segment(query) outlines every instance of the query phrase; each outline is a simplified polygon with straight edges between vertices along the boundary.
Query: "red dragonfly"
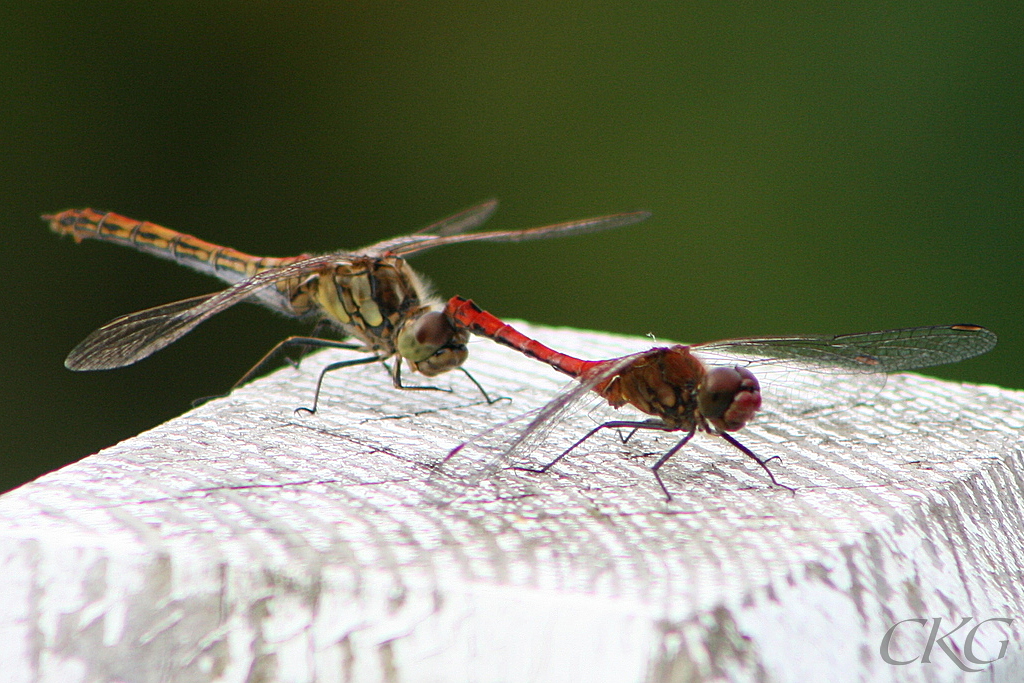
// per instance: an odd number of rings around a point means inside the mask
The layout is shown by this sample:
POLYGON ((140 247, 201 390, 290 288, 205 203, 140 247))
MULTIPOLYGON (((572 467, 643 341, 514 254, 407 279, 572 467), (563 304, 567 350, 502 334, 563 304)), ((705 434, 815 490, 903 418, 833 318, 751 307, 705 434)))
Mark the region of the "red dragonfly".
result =
MULTIPOLYGON (((759 464, 774 484, 782 487, 766 464, 775 457, 763 460, 729 433, 742 429, 762 406, 762 389, 754 370, 765 378, 768 398, 789 403, 785 408, 799 411, 836 404, 836 396, 830 396, 829 383, 860 375, 878 379, 864 387, 880 389, 888 373, 954 362, 988 352, 996 343, 996 335, 983 327, 967 324, 911 328, 846 335, 737 339, 686 346, 658 347, 632 355, 600 361, 581 360, 553 350, 528 337, 466 299, 456 296, 448 301, 445 312, 455 325, 518 350, 580 381, 540 409, 504 455, 508 457, 531 441, 530 437, 549 428, 593 390, 616 409, 627 404, 655 418, 647 421, 613 420, 597 426, 540 469, 517 467, 542 474, 599 431, 606 428, 647 429, 669 432, 684 431, 686 435, 657 460, 651 469, 667 500, 672 498, 658 470, 699 431, 719 436, 759 464)), ((457 447, 445 457, 446 462, 476 438, 457 447)))
POLYGON ((355 342, 345 342, 317 337, 291 337, 278 344, 234 386, 242 384, 259 372, 278 351, 290 346, 340 348, 368 352, 368 357, 331 363, 321 372, 311 412, 315 412, 324 374, 343 367, 396 358, 390 371, 395 388, 432 389, 436 387, 402 387, 401 362, 429 378, 462 366, 467 357, 468 332, 452 327, 435 298, 404 258, 439 246, 472 241, 511 242, 596 232, 640 222, 651 215, 643 210, 520 230, 463 234, 484 222, 498 206, 492 199, 408 235, 394 238, 358 250, 278 258, 253 256, 150 223, 90 209, 74 209, 43 217, 56 233, 72 235, 76 241, 95 239, 128 246, 217 277, 232 285, 223 291, 182 300, 119 317, 96 330, 71 351, 64 364, 71 370, 102 370, 130 365, 169 345, 212 316, 244 300, 256 301, 289 317, 321 320, 355 342))

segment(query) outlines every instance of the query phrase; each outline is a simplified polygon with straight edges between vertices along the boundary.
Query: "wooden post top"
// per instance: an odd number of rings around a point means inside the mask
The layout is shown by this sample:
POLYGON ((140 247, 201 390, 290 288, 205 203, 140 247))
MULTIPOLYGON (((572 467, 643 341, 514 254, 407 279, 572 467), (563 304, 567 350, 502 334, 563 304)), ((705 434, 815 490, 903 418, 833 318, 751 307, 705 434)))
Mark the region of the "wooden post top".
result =
MULTIPOLYGON (((902 625, 888 645, 897 661, 919 657, 935 617, 945 633, 967 616, 975 620, 949 638, 958 644, 976 622, 999 617, 976 633, 975 657, 992 660, 1007 639, 1006 656, 992 668, 1022 663, 1024 523, 1024 392, 946 382, 914 375, 893 375, 877 397, 837 412, 799 417, 773 405, 736 436, 760 457, 781 456, 770 468, 795 494, 772 485, 758 466, 719 438, 699 434, 660 470, 675 499, 668 503, 648 469, 682 434, 639 433, 624 445, 613 431, 600 435, 544 475, 505 469, 485 451, 526 423, 512 419, 545 404, 567 381, 553 369, 486 340, 472 341, 467 368, 488 392, 513 399, 488 406, 461 372, 409 381, 452 388, 452 393, 396 390, 379 364, 352 368, 328 376, 316 416, 293 413, 310 402, 318 370, 347 352, 324 351, 155 428, 0 497, 0 630, 6 635, 0 667, 18 680, 363 681, 955 680, 962 670, 935 644, 928 664, 890 665, 879 655, 885 632, 902 619, 929 619, 902 625), (494 427, 440 472, 433 468, 459 442, 494 427)), ((545 343, 582 358, 608 358, 648 348, 650 340, 516 324, 545 343)), ((541 465, 608 416, 637 417, 606 407, 569 416, 532 455, 541 465)))

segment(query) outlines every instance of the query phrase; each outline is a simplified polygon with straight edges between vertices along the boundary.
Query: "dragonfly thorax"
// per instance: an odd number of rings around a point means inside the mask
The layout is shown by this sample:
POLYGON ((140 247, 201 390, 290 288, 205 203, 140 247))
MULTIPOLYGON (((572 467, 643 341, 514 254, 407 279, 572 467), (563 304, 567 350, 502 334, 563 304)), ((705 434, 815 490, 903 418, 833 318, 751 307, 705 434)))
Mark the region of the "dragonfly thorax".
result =
POLYGON ((324 317, 348 334, 364 342, 368 348, 386 357, 395 353, 395 334, 410 317, 418 314, 423 309, 427 294, 416 273, 399 256, 354 258, 350 263, 337 265, 320 272, 312 296, 324 317))
POLYGON ((615 408, 628 404, 647 414, 660 418, 665 424, 677 429, 692 429, 698 425, 698 388, 705 375, 705 369, 702 363, 690 354, 689 347, 678 345, 670 348, 660 347, 636 355, 603 385, 599 384, 595 390, 615 408))
POLYGON ((660 418, 669 427, 688 430, 698 427, 706 431, 735 431, 743 428, 761 406, 760 385, 752 372, 742 367, 718 367, 708 370, 699 359, 692 355, 688 346, 678 345, 668 348, 655 348, 635 356, 610 379, 595 388, 614 408, 629 404, 647 414, 660 418))

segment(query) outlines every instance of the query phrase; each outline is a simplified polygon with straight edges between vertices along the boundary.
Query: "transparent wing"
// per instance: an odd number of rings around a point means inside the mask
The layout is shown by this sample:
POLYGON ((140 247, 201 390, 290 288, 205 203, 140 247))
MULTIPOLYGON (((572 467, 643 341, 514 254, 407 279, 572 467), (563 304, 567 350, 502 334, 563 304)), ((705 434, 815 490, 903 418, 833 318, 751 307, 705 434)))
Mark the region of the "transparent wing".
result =
POLYGON ((346 252, 311 257, 282 268, 263 272, 217 293, 182 300, 119 317, 96 330, 71 351, 64 364, 70 370, 90 370, 111 369, 132 364, 167 346, 186 334, 208 318, 252 296, 260 290, 287 279, 304 275, 348 257, 346 252))
MULTIPOLYGON (((116 319, 91 333, 70 352, 65 361, 67 369, 79 371, 116 368, 131 364, 145 357, 162 346, 157 346, 144 353, 147 343, 152 344, 153 339, 160 339, 164 334, 164 330, 177 315, 190 309, 200 308, 216 294, 207 294, 133 313, 116 319)), ((187 331, 169 338, 164 345, 171 343, 187 331)))
POLYGON ((990 330, 974 325, 951 325, 899 329, 846 335, 737 339, 692 346, 694 354, 709 366, 737 364, 750 368, 761 382, 766 411, 805 414, 813 411, 846 407, 877 393, 885 385, 886 374, 955 362, 985 353, 996 345, 996 336, 990 330))
MULTIPOLYGON (((71 370, 91 370, 110 369, 133 364, 172 343, 212 316, 281 281, 310 274, 321 268, 350 262, 357 257, 373 257, 386 253, 402 256, 438 246, 465 241, 514 241, 599 231, 633 223, 648 217, 646 212, 621 214, 518 231, 494 232, 461 235, 456 233, 479 224, 494 210, 497 202, 489 201, 426 228, 436 230, 439 234, 417 234, 391 239, 354 252, 341 251, 300 259, 283 267, 265 271, 215 294, 172 303, 120 317, 99 328, 72 350, 64 364, 71 370)), ((274 306, 286 314, 287 310, 274 306)))
POLYGON ((542 407, 522 414, 474 436, 449 453, 444 462, 444 468, 450 473, 457 472, 460 479, 474 481, 494 473, 499 468, 517 466, 541 467, 554 459, 586 432, 561 435, 560 439, 552 439, 552 432, 571 415, 580 411, 591 401, 607 405, 600 396, 592 392, 593 388, 632 362, 636 354, 605 362, 598 370, 590 372, 585 380, 574 381, 554 398, 542 407), (534 453, 541 453, 543 457, 535 457, 534 453))
POLYGON ((365 251, 376 253, 386 251, 399 256, 407 256, 440 246, 457 243, 477 241, 512 242, 592 233, 633 224, 645 220, 651 216, 650 212, 638 211, 567 222, 523 230, 507 231, 496 231, 466 234, 454 234, 448 233, 435 235, 415 234, 386 241, 370 247, 365 251))
POLYGON ((431 235, 444 236, 462 233, 477 227, 489 219, 498 206, 498 199, 491 199, 480 204, 429 225, 417 231, 412 235, 431 235))
POLYGON ((985 353, 995 347, 996 335, 990 331, 977 325, 952 325, 910 328, 833 336, 814 336, 744 339, 720 341, 696 345, 692 347, 702 355, 719 352, 747 358, 758 364, 777 362, 796 361, 825 370, 829 368, 844 368, 857 372, 896 372, 955 362, 985 353))

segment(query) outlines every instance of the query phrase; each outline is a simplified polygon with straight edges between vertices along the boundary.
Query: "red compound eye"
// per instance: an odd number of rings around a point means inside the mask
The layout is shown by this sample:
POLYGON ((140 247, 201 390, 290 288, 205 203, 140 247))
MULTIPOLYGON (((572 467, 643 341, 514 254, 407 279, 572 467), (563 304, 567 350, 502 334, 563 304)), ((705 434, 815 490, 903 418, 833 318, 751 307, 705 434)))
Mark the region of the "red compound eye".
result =
POLYGON ((741 429, 754 415, 761 406, 760 384, 749 369, 738 367, 718 367, 708 371, 698 396, 698 406, 702 415, 715 427, 721 431, 735 431, 741 429))

